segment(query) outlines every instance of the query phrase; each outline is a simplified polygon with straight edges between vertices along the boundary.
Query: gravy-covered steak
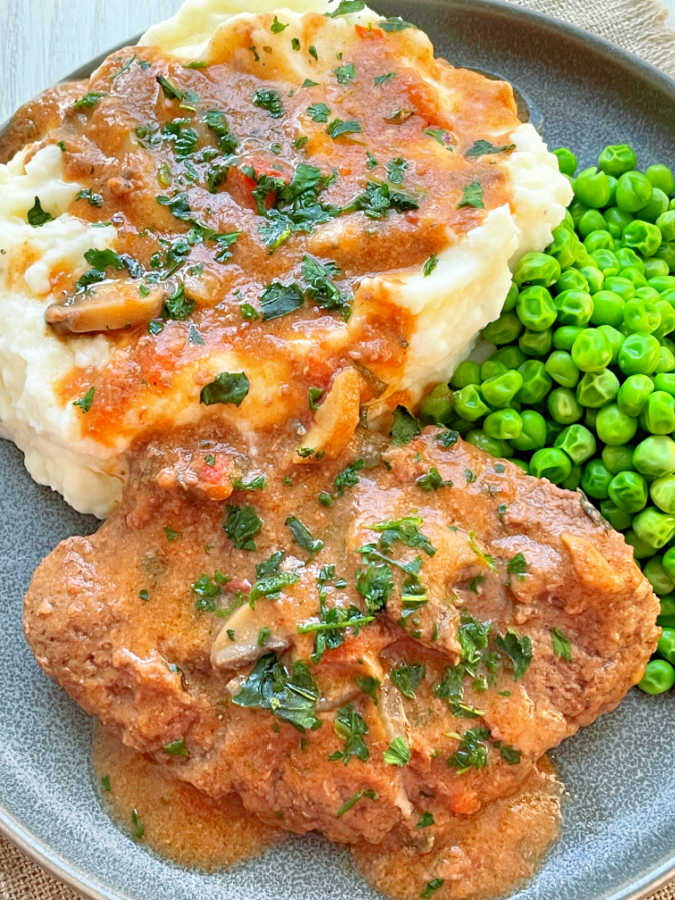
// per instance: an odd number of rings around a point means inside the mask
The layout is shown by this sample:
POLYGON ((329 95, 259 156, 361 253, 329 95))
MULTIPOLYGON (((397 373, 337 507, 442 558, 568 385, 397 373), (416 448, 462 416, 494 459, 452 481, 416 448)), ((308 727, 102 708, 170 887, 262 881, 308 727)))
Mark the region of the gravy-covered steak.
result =
POLYGON ((613 706, 640 677, 656 642, 657 601, 626 543, 579 494, 561 490, 461 441, 454 432, 430 428, 399 447, 361 429, 340 458, 293 462, 289 436, 225 439, 202 427, 145 443, 133 453, 123 503, 94 536, 68 538, 39 566, 25 601, 25 634, 39 662, 82 706, 136 747, 214 798, 236 791, 255 814, 290 831, 317 829, 339 842, 382 841, 388 833, 404 833, 417 846, 431 839, 417 827, 424 811, 441 827, 457 815, 468 815, 523 784, 544 752, 613 706))

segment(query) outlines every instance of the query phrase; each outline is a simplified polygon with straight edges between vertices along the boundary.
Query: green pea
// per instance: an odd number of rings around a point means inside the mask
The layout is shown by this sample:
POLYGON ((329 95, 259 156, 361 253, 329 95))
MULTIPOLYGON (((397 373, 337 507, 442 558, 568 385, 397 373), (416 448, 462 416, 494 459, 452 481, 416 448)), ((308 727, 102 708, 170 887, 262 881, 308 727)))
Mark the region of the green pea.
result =
POLYGON ((625 301, 619 294, 609 290, 600 290, 592 295, 593 311, 590 322, 595 325, 608 324, 614 326, 618 326, 622 324, 625 301))
POLYGON ((448 423, 449 427, 464 435, 474 427, 474 423, 459 416, 453 416, 448 423))
POLYGON ((645 256, 652 256, 659 248, 662 242, 662 237, 661 232, 657 225, 640 219, 636 219, 624 229, 623 238, 626 245, 630 247, 636 248, 645 256))
POLYGON ((632 439, 637 431, 638 423, 636 419, 627 415, 620 410, 617 404, 613 403, 600 409, 597 416, 595 426, 598 437, 606 444, 614 446, 627 443, 632 439))
POLYGON ((605 210, 603 214, 605 223, 602 227, 607 229, 614 238, 621 238, 624 229, 632 220, 632 216, 615 206, 612 206, 605 210))
POLYGON ((556 349, 570 350, 578 334, 581 332, 582 328, 577 326, 563 326, 556 328, 553 334, 553 344, 556 349))
POLYGON ((620 270, 618 277, 626 278, 632 282, 634 286, 638 289, 646 285, 647 281, 644 274, 644 270, 636 266, 626 266, 620 270))
POLYGON ((470 384, 480 385, 480 367, 476 362, 465 360, 459 364, 450 381, 450 385, 457 390, 465 387, 470 384))
POLYGON ((572 391, 566 388, 561 387, 552 390, 547 399, 547 405, 550 413, 554 421, 564 425, 571 424, 578 421, 583 416, 583 410, 572 391))
POLYGON ((534 410, 523 410, 519 417, 521 417, 522 429, 520 435, 510 440, 512 447, 519 452, 525 452, 539 449, 545 446, 547 438, 546 422, 543 416, 538 412, 534 410))
POLYGON ((578 163, 577 157, 575 155, 571 150, 565 147, 561 147, 553 151, 554 155, 557 157, 559 170, 564 174, 571 176, 574 176, 578 163))
MULTIPOLYGON (((594 293, 602 289, 604 285, 604 274, 596 265, 586 265, 577 270, 586 280, 588 284, 588 288, 578 287, 582 290, 587 289, 590 293, 594 293)), ((566 285, 564 289, 574 287, 571 285, 566 285)))
POLYGON ((616 472, 608 485, 608 493, 611 500, 619 509, 631 514, 637 513, 647 505, 648 493, 647 483, 643 476, 632 470, 616 472))
POLYGON ((610 184, 606 174, 595 167, 589 167, 581 172, 574 180, 573 185, 575 197, 588 208, 599 208, 607 205, 610 197, 610 184))
POLYGON ((605 290, 610 291, 622 297, 626 301, 634 297, 636 288, 631 280, 618 275, 611 275, 606 277, 604 286, 605 290))
POLYGON ((614 399, 619 389, 619 381, 616 375, 609 368, 599 372, 584 374, 576 389, 576 397, 582 406, 597 409, 614 399))
POLYGON ((662 275, 649 278, 648 285, 656 290, 660 293, 675 289, 675 276, 669 275, 662 275))
POLYGON ((616 190, 618 183, 618 179, 612 175, 608 175, 608 179, 610 186, 610 196, 606 207, 614 206, 616 203, 616 190))
POLYGON ((622 173, 619 178, 616 190, 616 205, 621 209, 627 212, 635 212, 647 204, 652 196, 652 186, 647 177, 638 171, 633 170, 622 173))
POLYGON ((564 215, 561 225, 568 228, 569 230, 574 231, 575 229, 575 223, 573 218, 568 209, 565 209, 564 215))
POLYGON ((453 410, 453 404, 452 395, 447 384, 439 384, 434 387, 422 400, 420 404, 420 414, 425 422, 434 423, 443 423, 451 417, 453 410))
POLYGON ((651 378, 643 374, 634 374, 625 379, 618 392, 617 399, 617 403, 621 411, 628 416, 637 417, 641 413, 648 398, 654 389, 654 383, 651 378))
POLYGON ((636 216, 640 219, 645 221, 654 223, 660 215, 668 210, 669 203, 669 199, 663 191, 657 187, 653 187, 652 197, 646 205, 636 212, 636 216))
POLYGON ((620 144, 616 145, 609 145, 604 148, 598 159, 598 164, 602 171, 609 175, 617 177, 628 171, 635 169, 637 162, 637 158, 633 149, 628 144, 620 144))
POLYGON ((658 652, 671 664, 675 663, 675 628, 665 628, 658 643, 658 652))
POLYGON ((659 315, 660 323, 657 329, 653 332, 655 337, 661 338, 672 333, 675 329, 675 306, 673 306, 666 300, 658 300, 653 305, 653 311, 659 315))
POLYGON ((602 460, 607 469, 615 475, 622 471, 632 469, 632 460, 634 448, 630 445, 612 446, 610 445, 603 448, 601 455, 602 460))
POLYGON ((517 439, 521 435, 523 427, 521 415, 515 409, 501 409, 487 415, 483 423, 483 429, 489 437, 505 440, 517 439))
MULTIPOLYGON (((675 545, 666 551, 663 556, 661 561, 665 571, 673 580, 675 583, 675 545)), ((663 598, 662 605, 664 600, 669 599, 670 601, 670 614, 675 615, 675 596, 670 598, 663 598)), ((662 607, 662 614, 668 614, 668 610, 664 611, 662 607)), ((662 592, 666 594, 671 592, 662 592)))
POLYGON ((656 435, 665 435, 672 434, 675 430, 675 398, 665 391, 654 391, 648 397, 640 420, 644 430, 656 435))
POLYGON ((556 319, 557 311, 550 293, 545 287, 535 285, 526 288, 519 293, 516 306, 516 313, 524 326, 531 331, 538 332, 544 331, 550 327, 556 319))
POLYGON ((513 273, 513 280, 517 285, 528 284, 534 284, 546 287, 552 284, 560 277, 561 271, 559 262, 548 254, 537 252, 528 252, 520 258, 513 273))
POLYGON ((575 234, 567 228, 563 226, 559 226, 553 230, 553 240, 547 249, 547 253, 556 259, 562 268, 571 266, 577 262, 584 248, 575 234))
MULTIPOLYGON (((645 261, 645 276, 648 280, 654 277, 668 275, 668 264, 663 260, 655 257, 651 257, 645 261)), ((675 225, 675 218, 674 220, 674 227, 675 225)))
POLYGON ((555 283, 554 288, 557 293, 570 289, 589 291, 589 286, 588 281, 584 275, 578 270, 573 268, 568 268, 563 271, 560 277, 555 283))
POLYGON ((596 441, 591 431, 584 426, 579 424, 574 424, 567 427, 558 435, 554 445, 565 451, 572 461, 576 464, 581 464, 591 457, 595 453, 596 447, 596 441))
POLYGON ((548 330, 540 332, 525 330, 520 337, 518 341, 518 347, 527 357, 545 357, 549 352, 552 345, 552 333, 549 328, 548 330))
POLYGON ((665 692, 671 689, 675 683, 675 669, 667 660, 655 659, 648 662, 643 677, 637 686, 644 692, 653 695, 657 695, 665 692))
POLYGON ((660 347, 659 359, 653 374, 667 374, 675 370, 675 355, 671 349, 664 343, 660 347))
POLYGON ((675 271, 675 239, 667 241, 665 239, 656 253, 654 257, 662 259, 667 263, 670 272, 675 271))
POLYGON ((481 384, 481 392, 484 399, 490 406, 497 408, 507 406, 512 399, 516 396, 523 384, 523 375, 517 370, 511 370, 499 375, 488 379, 481 384))
POLYGON ((675 185, 672 171, 666 166, 662 164, 655 164, 648 167, 645 174, 652 186, 661 190, 668 196, 672 196, 675 185))
POLYGON ((564 425, 550 418, 546 420, 546 444, 552 446, 553 446, 560 433, 564 430, 564 425))
POLYGON ((518 286, 512 283, 507 294, 502 308, 502 312, 508 311, 514 308, 515 306, 518 294, 518 286))
POLYGON ((642 559, 650 557, 654 555, 654 548, 638 537, 632 528, 624 534, 626 542, 633 547, 634 555, 636 559, 642 559))
POLYGON ((633 333, 628 335, 624 341, 618 355, 618 364, 623 373, 627 375, 640 373, 648 375, 655 371, 659 359, 660 351, 659 341, 650 334, 633 333))
POLYGON ((601 271, 605 278, 609 275, 616 275, 619 271, 621 267, 616 255, 614 252, 608 249, 601 248, 594 251, 591 255, 594 266, 601 271))
POLYGON ((486 415, 490 410, 483 400, 477 386, 473 384, 469 384, 454 393, 454 404, 457 414, 469 421, 474 422, 486 415))
POLYGON ((581 482, 581 487, 585 494, 591 498, 600 500, 608 498, 608 488, 612 478, 612 473, 608 471, 600 459, 592 459, 585 466, 583 470, 581 482))
MULTIPOLYGON (((656 594, 667 594, 675 588, 675 579, 672 579, 665 570, 663 566, 660 558, 655 556, 648 560, 643 568, 643 573, 650 583, 656 594)), ((675 651, 675 643, 673 648, 675 651)), ((673 634, 675 637, 675 630, 673 634)))
POLYGON ((572 464, 568 456, 558 448, 547 447, 537 450, 531 457, 529 465, 530 474, 540 478, 546 478, 556 484, 560 484, 570 476, 572 468, 572 464))
MULTIPOLYGON (((641 256, 635 252, 631 247, 621 246, 616 252, 616 256, 621 268, 621 269, 630 268, 637 269, 644 274, 645 264, 641 256)), ((629 221, 634 220, 629 215, 629 221)))
POLYGON ((493 354, 492 358, 499 361, 508 369, 518 368, 526 359, 525 355, 515 346, 506 346, 501 348, 493 354))
POLYGON ((610 347, 611 353, 611 364, 614 364, 617 358, 625 337, 622 333, 612 326, 607 324, 603 324, 596 327, 605 337, 610 347))
POLYGON ((610 500, 604 500, 600 502, 600 510, 604 518, 609 522, 612 527, 618 531, 623 531, 630 527, 632 518, 629 514, 620 509, 610 500))
POLYGON ((577 225, 577 231, 585 238, 594 231, 606 229, 606 221, 602 214, 596 209, 589 209, 581 217, 577 225))
POLYGON ((555 350, 548 358, 545 364, 546 371, 551 378, 563 387, 570 388, 575 387, 579 379, 580 375, 579 371, 573 360, 571 355, 565 351, 555 350))
POLYGON ((640 472, 648 478, 658 478, 675 473, 675 442, 668 436, 648 436, 636 446, 633 456, 633 464, 636 470, 640 472))
POLYGON ((465 437, 466 441, 493 456, 502 458, 508 456, 510 451, 508 445, 503 441, 490 437, 482 430, 476 429, 468 432, 465 437))
MULTIPOLYGON (((658 621, 658 625, 666 624, 666 627, 674 627, 669 623, 662 623, 660 620, 664 617, 675 619, 675 595, 669 595, 660 598, 660 613, 658 621)), ((665 565, 667 558, 670 555, 671 549, 664 554, 663 560, 665 565)))
POLYGON ((632 332, 642 332, 648 334, 656 330, 660 324, 660 315, 654 310, 649 308, 643 299, 634 298, 626 302, 624 308, 624 324, 627 331, 632 332))
POLYGON ((656 220, 656 224, 660 231, 662 236, 662 240, 668 242, 675 241, 675 209, 671 209, 662 213, 656 220))
POLYGON ((501 362, 493 357, 491 357, 480 365, 480 374, 481 382, 495 376, 502 374, 507 371, 507 367, 501 362))
POLYGON ((561 325, 570 325, 580 327, 584 326, 590 321, 593 311, 593 302, 590 293, 584 291, 568 290, 560 293, 553 299, 558 312, 558 319, 561 325))
POLYGON ((529 468, 528 463, 523 460, 512 457, 507 457, 508 461, 522 470, 525 474, 529 474, 529 468))
POLYGON ((527 405, 534 405, 541 402, 548 393, 552 385, 552 381, 546 372, 544 364, 539 360, 529 359, 517 368, 523 380, 522 385, 515 398, 520 402, 527 405))
POLYGON ((576 338, 571 350, 572 359, 580 371, 587 372, 598 372, 605 369, 611 363, 612 353, 609 343, 604 335, 598 328, 586 328, 576 338))
POLYGON ((659 373, 654 376, 654 386, 656 390, 665 391, 669 393, 673 396, 675 396, 675 373, 670 372, 666 373, 659 373))
POLYGON ((641 286, 637 286, 634 299, 638 299, 641 300, 647 304, 653 304, 658 302, 661 300, 661 296, 655 289, 648 285, 641 286))
POLYGON ((584 239, 584 246, 589 253, 602 249, 614 250, 615 244, 614 239, 609 231, 605 230, 595 230, 584 239))
POLYGON ((484 327, 481 333, 485 341, 492 344, 499 345, 511 343, 517 339, 523 327, 515 313, 512 311, 502 312, 498 319, 484 327))
POLYGON ((675 535, 675 516, 662 513, 654 507, 648 507, 633 518, 633 530, 638 537, 653 548, 660 549, 666 545, 675 535))
POLYGON ((670 515, 675 515, 675 475, 668 475, 655 479, 650 486, 650 496, 655 505, 662 511, 670 515))

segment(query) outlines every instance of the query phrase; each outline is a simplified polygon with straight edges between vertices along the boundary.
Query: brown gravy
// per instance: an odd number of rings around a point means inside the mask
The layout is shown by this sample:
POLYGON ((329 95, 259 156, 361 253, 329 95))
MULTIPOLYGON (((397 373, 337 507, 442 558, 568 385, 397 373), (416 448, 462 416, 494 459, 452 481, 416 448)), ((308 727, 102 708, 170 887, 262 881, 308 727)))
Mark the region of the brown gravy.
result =
MULTIPOLYGON (((426 829, 437 832, 432 849, 425 853, 428 836, 420 829, 420 846, 409 846, 395 833, 376 846, 362 842, 351 848, 358 869, 375 889, 398 900, 412 900, 431 888, 435 900, 478 899, 502 895, 533 875, 559 831, 562 788, 548 757, 543 757, 518 792, 496 801, 472 818, 457 818, 449 827, 426 829)), ((123 745, 119 739, 97 724, 92 749, 92 765, 106 810, 138 841, 142 841, 160 855, 185 866, 214 871, 258 856, 283 839, 286 833, 265 824, 245 809, 236 793, 216 801, 189 784, 167 778, 166 771, 148 757, 123 745)))

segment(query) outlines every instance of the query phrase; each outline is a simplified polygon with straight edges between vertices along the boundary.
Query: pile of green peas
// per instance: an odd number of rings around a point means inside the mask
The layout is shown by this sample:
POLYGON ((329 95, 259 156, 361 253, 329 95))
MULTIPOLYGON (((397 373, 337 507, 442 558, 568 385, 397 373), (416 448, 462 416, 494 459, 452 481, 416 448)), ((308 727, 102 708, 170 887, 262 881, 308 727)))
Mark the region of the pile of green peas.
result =
POLYGON ((512 285, 499 318, 482 330, 483 339, 496 348, 483 364, 468 360, 461 363, 448 384, 438 385, 422 399, 420 413, 424 421, 443 424, 458 430, 466 440, 496 456, 509 458, 528 473, 572 490, 580 488, 633 547, 635 558, 660 599, 663 635, 639 685, 646 693, 661 694, 675 685, 675 370, 675 344, 669 336, 675 331, 675 186, 672 170, 659 163, 639 172, 635 150, 624 144, 605 147, 595 165, 576 174, 578 160, 569 148, 555 150, 561 172, 570 179, 575 196, 545 253, 527 252, 515 266, 512 285))

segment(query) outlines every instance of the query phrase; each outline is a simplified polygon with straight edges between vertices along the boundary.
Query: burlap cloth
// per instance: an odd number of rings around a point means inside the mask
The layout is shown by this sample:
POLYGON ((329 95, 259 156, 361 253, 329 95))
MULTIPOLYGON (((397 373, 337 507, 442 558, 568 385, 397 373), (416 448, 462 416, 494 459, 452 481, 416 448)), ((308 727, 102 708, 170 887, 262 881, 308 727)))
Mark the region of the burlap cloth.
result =
MULTIPOLYGON (((668 27, 666 10, 658 0, 510 0, 514 3, 563 20, 601 36, 658 67, 675 78, 675 32, 668 27)), ((47 873, 13 845, 0 836, 0 900, 75 900, 79 895, 47 873)), ((650 896, 648 900, 675 900, 675 880, 650 896)), ((138 900, 154 900, 154 898, 138 898, 138 900)))

